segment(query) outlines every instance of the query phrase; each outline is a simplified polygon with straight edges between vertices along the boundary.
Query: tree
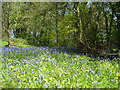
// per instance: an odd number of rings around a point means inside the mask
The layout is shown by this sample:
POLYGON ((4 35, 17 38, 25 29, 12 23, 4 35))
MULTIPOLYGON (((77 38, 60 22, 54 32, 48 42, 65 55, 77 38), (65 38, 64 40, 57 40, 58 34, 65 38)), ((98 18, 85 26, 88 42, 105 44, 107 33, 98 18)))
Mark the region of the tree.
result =
MULTIPOLYGON (((119 7, 118 3, 102 2, 93 2, 89 3, 85 2, 79 3, 81 2, 70 2, 50 3, 45 3, 25 2, 18 2, 14 3, 8 3, 10 4, 5 3, 3 11, 3 27, 4 27, 3 31, 7 33, 7 38, 10 38, 9 30, 14 30, 14 33, 17 38, 23 38, 27 40, 28 40, 29 44, 37 46, 55 46, 73 47, 77 47, 77 52, 80 53, 87 53, 100 54, 101 52, 108 53, 117 46, 118 50, 120 48, 119 37, 119 14, 117 14, 119 7)), ((8 42, 10 41, 9 39, 8 42)))
MULTIPOLYGON (((8 47, 10 46, 10 18, 9 20, 10 15, 10 11, 11 7, 10 9, 10 3, 6 2, 7 3, 2 3, 2 7, 3 11, 2 16, 2 25, 3 31, 3 35, 6 34, 6 37, 8 44, 5 46, 8 47)), ((4 37, 5 37, 5 36, 4 35, 4 37)))

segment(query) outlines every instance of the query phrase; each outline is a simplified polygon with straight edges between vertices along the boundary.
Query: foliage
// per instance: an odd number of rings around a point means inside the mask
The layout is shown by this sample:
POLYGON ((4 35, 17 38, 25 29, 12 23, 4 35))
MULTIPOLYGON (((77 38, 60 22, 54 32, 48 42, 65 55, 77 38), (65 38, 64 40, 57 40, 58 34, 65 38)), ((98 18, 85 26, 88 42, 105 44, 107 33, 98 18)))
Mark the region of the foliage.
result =
POLYGON ((0 87, 5 88, 118 88, 118 72, 120 72, 118 67, 118 63, 114 61, 108 61, 109 59, 104 60, 96 59, 96 61, 93 61, 94 59, 90 57, 82 55, 78 55, 72 54, 73 55, 68 54, 65 52, 58 52, 57 49, 52 48, 48 47, 10 47, 8 48, 4 47, 3 46, 1 55, 2 55, 1 61, 2 63, 1 67, 2 69, 0 72, 1 73, 0 77, 1 85, 0 87))
MULTIPOLYGON (((11 45, 14 45, 18 47, 27 47, 32 46, 28 44, 27 40, 19 38, 11 38, 11 45)), ((2 47, 3 47, 9 43, 6 41, 0 41, 1 48, 2 47)))
POLYGON ((2 16, 2 41, 0 41, 2 53, 0 55, 2 65, 0 67, 0 84, 2 88, 118 88, 118 80, 120 72, 119 70, 117 60, 118 62, 119 58, 115 58, 112 62, 110 57, 106 59, 102 60, 98 57, 98 58, 87 57, 88 53, 92 56, 96 56, 96 54, 104 56, 108 54, 120 57, 119 56, 120 44, 120 40, 119 35, 120 37, 119 22, 119 2, 61 2, 57 3, 57 2, 52 3, 46 2, 14 2, 13 3, 9 2, 3 2, 2 9, 3 9, 2 16), (29 47, 31 46, 48 46, 46 47, 29 47), (13 30, 14 38, 10 37, 13 30), (75 54, 76 50, 78 55, 75 54), (17 47, 11 47, 12 45, 17 47), (68 47, 73 47, 71 49, 68 47))
POLYGON ((10 43, 10 31, 14 29, 14 34, 16 38, 22 38, 27 40, 29 44, 36 46, 44 46, 59 47, 63 46, 68 47, 77 47, 80 54, 81 53, 79 49, 86 48, 86 53, 90 51, 93 52, 99 53, 99 51, 102 47, 102 53, 103 51, 111 54, 111 50, 117 47, 118 49, 120 48, 119 37, 120 32, 119 27, 119 14, 117 14, 119 9, 119 2, 81 2, 83 3, 75 2, 63 2, 55 3, 57 2, 52 3, 46 2, 42 3, 32 2, 16 2, 12 3, 3 3, 3 32, 3 39, 7 38, 8 43, 10 43), (111 47, 114 43, 115 47, 111 47), (7 35, 4 34, 6 33, 7 35))
POLYGON ((2 47, 6 45, 7 45, 8 42, 6 41, 0 41, 0 47, 2 47))

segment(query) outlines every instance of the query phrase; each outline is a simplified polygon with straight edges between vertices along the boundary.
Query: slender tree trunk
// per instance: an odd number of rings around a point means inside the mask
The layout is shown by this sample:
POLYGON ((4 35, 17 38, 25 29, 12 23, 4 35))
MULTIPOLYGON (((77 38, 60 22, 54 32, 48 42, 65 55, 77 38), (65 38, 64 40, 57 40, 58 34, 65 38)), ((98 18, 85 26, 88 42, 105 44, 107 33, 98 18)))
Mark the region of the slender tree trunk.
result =
POLYGON ((55 21, 56 25, 55 23, 56 27, 56 42, 58 47, 59 45, 59 41, 58 28, 58 6, 56 2, 55 5, 55 12, 56 18, 55 16, 55 21))
POLYGON ((106 37, 107 43, 107 47, 106 45, 107 49, 106 50, 108 54, 110 53, 110 49, 109 36, 110 36, 108 26, 108 20, 107 13, 104 9, 104 2, 102 2, 103 12, 103 14, 105 19, 105 23, 106 35, 107 33, 106 37))
POLYGON ((76 29, 77 29, 76 33, 76 37, 77 47, 77 53, 79 53, 82 45, 82 43, 80 43, 80 22, 79 17, 80 19, 79 12, 79 2, 74 2, 74 7, 76 15, 77 22, 75 24, 76 29))
POLYGON ((117 36, 117 42, 118 50, 120 50, 120 25, 119 27, 120 23, 120 14, 116 15, 117 17, 117 33, 118 31, 117 36))
MULTIPOLYGON (((112 42, 110 41, 110 37, 113 25, 114 12, 113 7, 112 8, 111 15, 112 13, 110 20, 111 18, 110 22, 109 31, 108 35, 109 33, 108 39, 109 37, 108 46, 108 53, 112 51, 111 44, 112 46, 112 42)), ((113 5, 111 3, 110 1, 110 5, 113 5)))
POLYGON ((3 21, 4 25, 3 23, 4 30, 7 35, 6 38, 7 36, 7 40, 8 44, 5 46, 8 47, 10 46, 10 38, 9 25, 9 12, 10 6, 8 2, 4 2, 3 5, 3 19, 4 23, 3 21))
POLYGON ((67 1, 63 6, 62 14, 62 18, 64 18, 66 9, 67 7, 67 1))

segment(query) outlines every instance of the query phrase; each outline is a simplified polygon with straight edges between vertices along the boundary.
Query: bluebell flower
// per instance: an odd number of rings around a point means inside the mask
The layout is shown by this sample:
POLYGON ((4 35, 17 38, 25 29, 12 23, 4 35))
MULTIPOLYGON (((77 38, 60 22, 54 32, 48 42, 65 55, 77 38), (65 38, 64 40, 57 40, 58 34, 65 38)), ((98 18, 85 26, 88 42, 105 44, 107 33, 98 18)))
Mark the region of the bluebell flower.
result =
POLYGON ((115 79, 110 80, 115 82, 115 79))
POLYGON ((94 77, 97 77, 99 75, 95 74, 94 77))
POLYGON ((72 79, 72 76, 70 76, 69 79, 72 79))
POLYGON ((1 61, 4 61, 4 58, 1 58, 1 61))
POLYGON ((63 73, 61 76, 65 77, 65 75, 63 73))
POLYGON ((42 83, 42 81, 38 81, 41 83, 42 83))
POLYGON ((39 68, 37 65, 36 68, 39 68))
POLYGON ((88 76, 88 73, 86 73, 86 76, 88 76))
POLYGON ((41 76, 44 76, 44 73, 40 73, 41 76))
POLYGON ((52 72, 55 72, 53 69, 52 72))
POLYGON ((11 73, 11 72, 12 71, 8 72, 8 75, 12 74, 11 73))
POLYGON ((92 74, 96 74, 95 73, 92 69, 88 70, 91 71, 92 74))
POLYGON ((21 82, 19 79, 16 81, 21 82))
POLYGON ((21 65, 23 65, 23 63, 18 64, 21 65))
POLYGON ((53 74, 56 76, 56 73, 53 74))
POLYGON ((11 63, 8 63, 8 65, 11 65, 11 63))
POLYGON ((61 88, 63 87, 59 84, 56 84, 57 88, 61 88))
POLYGON ((76 75, 76 73, 73 73, 73 75, 76 75))
POLYGON ((49 86, 49 84, 44 84, 43 88, 48 88, 49 86))
POLYGON ((102 72, 98 71, 98 75, 100 75, 100 73, 102 72))
POLYGON ((25 74, 24 70, 22 73, 23 74, 25 74))

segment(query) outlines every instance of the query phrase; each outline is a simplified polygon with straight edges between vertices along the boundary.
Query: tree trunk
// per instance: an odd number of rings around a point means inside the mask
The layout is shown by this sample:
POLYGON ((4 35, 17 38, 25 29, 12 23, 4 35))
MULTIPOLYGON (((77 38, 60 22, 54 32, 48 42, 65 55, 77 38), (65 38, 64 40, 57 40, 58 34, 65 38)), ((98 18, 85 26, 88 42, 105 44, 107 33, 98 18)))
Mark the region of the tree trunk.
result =
POLYGON ((55 4, 55 15, 56 15, 55 19, 56 31, 56 41, 58 47, 59 45, 59 41, 58 37, 59 39, 58 30, 58 6, 56 2, 55 4))
POLYGON ((10 39, 9 26, 9 18, 10 6, 8 2, 4 2, 6 3, 3 3, 3 26, 4 30, 7 35, 7 40, 8 44, 5 46, 8 47, 10 46, 10 39))
POLYGON ((118 50, 120 50, 120 28, 119 30, 120 26, 120 14, 119 10, 120 6, 119 8, 119 4, 120 3, 116 2, 116 11, 117 23, 117 27, 116 25, 117 29, 117 33, 118 31, 117 36, 117 42, 118 50))
POLYGON ((103 12, 105 20, 105 26, 106 32, 107 36, 106 34, 107 46, 107 50, 106 50, 109 55, 110 51, 110 46, 109 39, 110 35, 108 27, 108 20, 107 13, 104 9, 104 2, 102 3, 103 7, 103 12))

